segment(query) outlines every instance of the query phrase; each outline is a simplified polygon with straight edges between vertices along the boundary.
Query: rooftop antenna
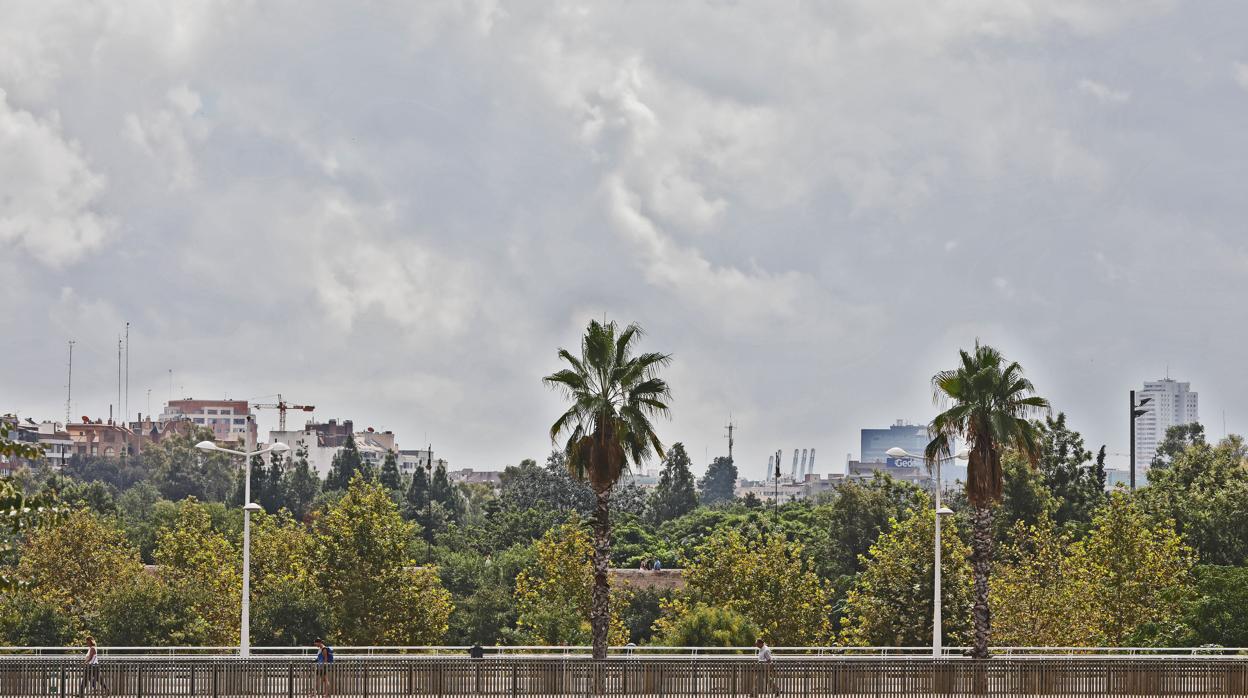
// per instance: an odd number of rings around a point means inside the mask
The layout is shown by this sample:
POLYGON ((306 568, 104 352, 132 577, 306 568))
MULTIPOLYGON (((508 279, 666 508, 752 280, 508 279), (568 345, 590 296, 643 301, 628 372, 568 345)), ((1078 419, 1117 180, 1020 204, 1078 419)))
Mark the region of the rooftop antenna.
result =
POLYGON ((118 343, 118 361, 117 404, 118 412, 120 412, 122 405, 122 339, 119 334, 118 343))
POLYGON ((127 320, 125 327, 125 397, 123 419, 123 423, 128 422, 129 416, 128 402, 129 356, 129 330, 130 324, 127 320))
POLYGON ((731 413, 730 416, 730 420, 726 427, 728 443, 728 454, 729 462, 733 462, 734 432, 736 427, 732 420, 731 413))
POLYGON ((67 384, 66 415, 64 424, 68 425, 70 421, 72 409, 72 359, 73 347, 76 342, 72 339, 68 341, 68 361, 67 384))
POLYGON ((171 403, 173 396, 173 373, 172 368, 168 369, 169 387, 169 393, 168 398, 171 403))

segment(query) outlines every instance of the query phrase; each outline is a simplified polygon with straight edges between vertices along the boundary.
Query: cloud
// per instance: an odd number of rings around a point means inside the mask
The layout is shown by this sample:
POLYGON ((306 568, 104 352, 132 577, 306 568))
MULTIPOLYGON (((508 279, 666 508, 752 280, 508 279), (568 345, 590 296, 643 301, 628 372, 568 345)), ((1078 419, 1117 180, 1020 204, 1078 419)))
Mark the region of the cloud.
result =
POLYGON ((78 144, 62 137, 59 115, 55 112, 43 119, 9 105, 5 92, 0 89, 0 188, 4 193, 0 198, 0 243, 21 248, 40 262, 51 267, 62 267, 76 262, 100 246, 114 226, 114 221, 93 209, 106 185, 106 178, 91 169, 78 144))
MULTIPOLYGON (((1194 355, 1210 367, 1238 365, 1234 300, 1248 293, 1242 230, 1244 133, 1212 105, 1226 92, 1226 73, 1209 80, 1195 56, 1239 56, 1224 30, 1244 13, 1148 2, 937 0, 932 2, 534 4, 479 2, 369 5, 58 3, 17 4, 0 27, 0 246, 6 287, 19 294, 12 322, 28 329, 0 374, 12 405, 38 416, 60 413, 61 342, 70 335, 82 342, 84 364, 83 410, 101 415, 114 400, 116 323, 130 320, 136 341, 134 386, 161 387, 171 367, 195 394, 293 394, 331 415, 398 430, 403 444, 429 438, 458 465, 496 467, 548 449, 544 432, 559 405, 538 381, 591 316, 639 321, 647 328, 646 347, 673 353, 677 412, 662 434, 699 453, 722 450, 721 426, 730 409, 743 423, 738 453, 743 473, 756 475, 777 446, 853 452, 860 427, 931 416, 927 380, 977 335, 1034 360, 1028 372, 1092 443, 1122 441, 1112 396, 1164 356, 1194 355), (1156 316, 1182 315, 1191 332, 1157 334, 1156 316)), ((1248 382, 1223 369, 1215 381, 1228 396, 1248 392, 1248 382)))
POLYGON ((1244 63, 1236 61, 1232 65, 1232 76, 1236 83, 1243 89, 1248 90, 1248 63, 1244 63))
POLYGON ((1084 78, 1079 81, 1078 86, 1079 91, 1094 98, 1104 104, 1115 105, 1126 103, 1130 98, 1130 93, 1124 90, 1116 90, 1102 83, 1090 79, 1084 78))
POLYGON ((196 181, 195 144, 203 142, 208 135, 209 127, 199 115, 202 104, 201 97, 184 84, 168 90, 164 107, 150 110, 143 114, 130 113, 125 116, 124 136, 150 159, 152 163, 169 181, 170 189, 190 189, 196 181))

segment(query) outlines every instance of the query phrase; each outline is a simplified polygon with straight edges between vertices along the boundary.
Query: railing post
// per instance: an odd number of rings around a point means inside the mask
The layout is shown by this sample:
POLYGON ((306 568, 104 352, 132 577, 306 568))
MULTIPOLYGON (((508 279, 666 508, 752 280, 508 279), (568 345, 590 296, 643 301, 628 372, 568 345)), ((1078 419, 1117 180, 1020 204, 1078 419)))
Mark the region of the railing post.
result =
POLYGON ((294 682, 293 661, 292 663, 288 663, 287 672, 288 683, 287 698, 293 698, 294 694, 294 682))
POLYGON ((212 694, 213 698, 219 698, 219 677, 220 665, 214 662, 212 666, 212 694))
POLYGON ((514 663, 511 668, 511 697, 516 698, 518 695, 518 672, 517 667, 514 663))

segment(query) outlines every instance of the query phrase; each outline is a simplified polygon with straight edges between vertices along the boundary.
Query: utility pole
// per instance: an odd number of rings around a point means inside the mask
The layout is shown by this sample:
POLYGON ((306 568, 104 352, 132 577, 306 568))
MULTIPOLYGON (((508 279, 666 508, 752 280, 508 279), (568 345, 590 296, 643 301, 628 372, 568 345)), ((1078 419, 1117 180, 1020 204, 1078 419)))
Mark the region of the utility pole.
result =
POLYGON ((68 364, 67 387, 66 413, 65 420, 66 430, 71 419, 72 403, 72 356, 75 340, 68 340, 68 364))

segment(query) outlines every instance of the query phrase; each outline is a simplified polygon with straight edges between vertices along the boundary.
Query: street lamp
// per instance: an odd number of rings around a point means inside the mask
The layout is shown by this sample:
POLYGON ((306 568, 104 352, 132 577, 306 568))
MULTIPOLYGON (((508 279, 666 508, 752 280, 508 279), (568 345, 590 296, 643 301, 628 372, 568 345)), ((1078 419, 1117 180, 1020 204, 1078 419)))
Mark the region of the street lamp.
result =
POLYGON ((1129 402, 1130 408, 1130 488, 1133 492, 1136 488, 1136 439, 1135 434, 1136 420, 1141 416, 1149 411, 1141 408, 1152 400, 1150 397, 1144 397, 1137 404, 1135 398, 1136 392, 1131 389, 1129 402))
MULTIPOLYGON (((955 512, 941 504, 941 492, 942 484, 940 472, 941 462, 951 460, 969 460, 970 455, 968 450, 963 448, 950 458, 938 458, 933 460, 935 483, 934 492, 935 514, 934 545, 935 549, 934 572, 934 589, 932 654, 935 659, 942 655, 942 624, 941 593, 942 589, 941 572, 941 519, 955 512)), ((887 450, 886 454, 894 458, 908 458, 920 459, 924 457, 911 454, 898 446, 887 450)))
POLYGON ((251 432, 249 424, 246 439, 246 450, 240 451, 224 448, 211 441, 205 440, 196 444, 196 448, 207 451, 220 452, 245 457, 244 526, 244 537, 242 571, 242 586, 240 640, 240 656, 247 657, 250 653, 249 630, 250 555, 250 514, 255 511, 261 511, 262 507, 251 501, 250 483, 251 463, 252 457, 272 452, 281 454, 289 450, 289 446, 280 442, 256 451, 250 451, 251 432))

